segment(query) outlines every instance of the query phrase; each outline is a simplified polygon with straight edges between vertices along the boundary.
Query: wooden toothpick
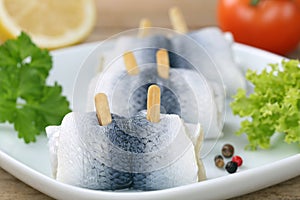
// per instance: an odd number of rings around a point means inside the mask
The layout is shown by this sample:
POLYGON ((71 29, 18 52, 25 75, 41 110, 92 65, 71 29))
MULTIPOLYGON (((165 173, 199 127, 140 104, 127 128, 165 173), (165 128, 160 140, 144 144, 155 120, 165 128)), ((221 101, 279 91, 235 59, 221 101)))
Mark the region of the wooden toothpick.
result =
POLYGON ((99 124, 102 126, 105 126, 111 123, 112 121, 112 119, 108 102, 107 96, 103 93, 98 93, 95 97, 95 102, 96 112, 99 124))
POLYGON ((169 77, 169 72, 170 68, 168 52, 166 49, 161 49, 157 51, 156 55, 157 65, 158 75, 163 78, 166 79, 170 78, 169 77))
POLYGON ((139 68, 138 68, 136 60, 133 53, 130 51, 123 53, 123 57, 126 69, 128 74, 131 75, 137 75, 139 72, 139 68))
POLYGON ((171 23, 173 27, 173 29, 181 33, 187 33, 188 31, 187 25, 183 15, 180 9, 181 8, 176 7, 172 7, 169 11, 169 17, 171 21, 171 23))
POLYGON ((149 33, 149 29, 148 28, 152 27, 152 23, 149 19, 145 18, 144 18, 142 19, 141 19, 139 27, 138 37, 142 38, 146 37, 149 33))
POLYGON ((158 123, 160 120, 160 88, 156 85, 151 85, 148 89, 147 106, 147 120, 153 123, 158 123))

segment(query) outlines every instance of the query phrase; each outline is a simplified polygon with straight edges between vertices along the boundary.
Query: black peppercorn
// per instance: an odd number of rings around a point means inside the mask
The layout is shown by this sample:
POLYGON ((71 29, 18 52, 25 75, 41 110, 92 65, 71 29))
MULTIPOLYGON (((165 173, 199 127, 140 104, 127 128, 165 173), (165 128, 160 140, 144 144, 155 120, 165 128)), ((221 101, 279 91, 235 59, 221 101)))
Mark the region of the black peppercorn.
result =
POLYGON ((222 156, 221 155, 217 155, 216 157, 215 155, 214 162, 215 160, 215 164, 218 168, 222 168, 224 165, 224 161, 222 156))
POLYGON ((231 161, 227 163, 225 167, 225 169, 226 169, 228 173, 235 173, 236 172, 238 168, 238 164, 235 162, 231 161))
POLYGON ((230 144, 225 144, 222 149, 222 155, 227 158, 231 157, 234 153, 234 147, 230 144))

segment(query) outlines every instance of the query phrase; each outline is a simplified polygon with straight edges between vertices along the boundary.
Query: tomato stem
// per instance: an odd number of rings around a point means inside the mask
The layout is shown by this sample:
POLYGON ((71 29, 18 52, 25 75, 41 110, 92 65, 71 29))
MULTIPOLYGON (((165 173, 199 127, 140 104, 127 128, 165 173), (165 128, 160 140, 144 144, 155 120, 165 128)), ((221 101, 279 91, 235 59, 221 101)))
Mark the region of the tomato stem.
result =
POLYGON ((258 4, 260 0, 250 0, 250 5, 253 6, 257 6, 257 4, 258 4))

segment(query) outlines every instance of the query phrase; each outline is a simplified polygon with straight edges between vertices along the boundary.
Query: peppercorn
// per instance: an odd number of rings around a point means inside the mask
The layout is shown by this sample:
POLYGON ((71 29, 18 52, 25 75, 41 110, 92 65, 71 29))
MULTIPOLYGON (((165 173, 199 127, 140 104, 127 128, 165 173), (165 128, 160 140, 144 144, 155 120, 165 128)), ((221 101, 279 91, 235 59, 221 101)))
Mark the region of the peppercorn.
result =
POLYGON ((237 171, 238 165, 236 162, 230 161, 226 164, 225 168, 227 171, 227 172, 231 174, 231 173, 235 173, 237 171))
POLYGON ((238 165, 238 167, 242 165, 243 161, 241 157, 237 155, 232 157, 232 161, 237 163, 238 165))
POLYGON ((234 153, 234 147, 230 144, 225 144, 222 149, 222 155, 226 158, 227 158, 231 157, 234 153))
POLYGON ((224 164, 224 161, 222 156, 221 155, 217 155, 216 157, 215 155, 214 162, 215 160, 215 165, 219 168, 223 168, 224 164))

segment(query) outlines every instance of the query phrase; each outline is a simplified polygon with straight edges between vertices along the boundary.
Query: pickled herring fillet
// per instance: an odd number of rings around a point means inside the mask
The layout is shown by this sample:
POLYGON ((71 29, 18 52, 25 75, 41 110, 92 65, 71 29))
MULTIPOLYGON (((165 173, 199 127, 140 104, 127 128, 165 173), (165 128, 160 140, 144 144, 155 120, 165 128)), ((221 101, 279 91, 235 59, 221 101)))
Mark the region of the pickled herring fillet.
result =
MULTIPOLYGON (((168 114, 178 114, 186 123, 200 123, 203 127, 205 138, 215 138, 222 135, 224 102, 225 98, 222 90, 217 83, 209 82, 202 76, 193 70, 183 69, 177 69, 171 68, 169 78, 167 79, 160 78, 157 74, 156 65, 148 65, 141 69, 141 71, 135 83, 131 83, 136 85, 130 90, 126 90, 127 96, 126 98, 125 90, 119 90, 115 93, 120 93, 124 91, 123 99, 120 100, 117 96, 113 98, 113 105, 118 105, 119 108, 113 111, 116 112, 124 108, 125 113, 118 112, 118 114, 132 116, 142 110, 146 109, 147 99, 147 93, 148 87, 152 84, 157 84, 161 90, 161 113, 168 114)), ((120 86, 124 85, 122 82, 120 86)))
POLYGON ((97 117, 95 112, 85 113, 77 113, 73 112, 66 115, 62 122, 61 126, 51 126, 47 127, 46 131, 49 138, 49 146, 54 177, 59 181, 76 186, 92 189, 109 190, 115 190, 128 188, 132 188, 142 190, 154 190, 167 188, 196 182, 205 178, 205 173, 197 152, 194 143, 200 143, 196 132, 191 139, 186 128, 180 118, 176 115, 161 115, 161 121, 158 123, 151 123, 146 120, 145 113, 146 112, 142 111, 134 117, 128 119, 112 114, 112 123, 106 126, 99 126, 97 117), (199 179, 199 174, 203 175, 199 179))
MULTIPOLYGON (((170 40, 166 36, 155 34, 157 35, 149 36, 144 38, 140 38, 128 36, 124 36, 117 39, 112 50, 102 53, 104 60, 103 68, 102 72, 96 75, 90 82, 88 90, 88 97, 86 109, 88 111, 94 111, 94 105, 92 97, 97 93, 101 92, 106 93, 108 97, 110 102, 112 102, 110 98, 114 89, 115 84, 119 82, 120 79, 125 79, 129 81, 130 77, 126 77, 126 68, 122 57, 125 52, 131 51, 134 55, 139 67, 141 67, 150 63, 156 63, 156 53, 158 49, 163 48, 167 49, 171 48, 170 45, 170 40)), ((130 82, 128 82, 124 85, 131 86, 130 82)))
MULTIPOLYGON (((98 120, 95 112, 85 113, 77 113, 73 112, 66 115, 62 122, 61 126, 51 126, 47 127, 46 131, 49 138, 49 145, 51 157, 56 159, 57 162, 52 162, 52 171, 56 173, 54 177, 59 181, 76 186, 92 189, 113 190, 127 188, 132 184, 131 173, 125 171, 117 170, 114 165, 120 165, 120 160, 127 160, 128 155, 121 150, 127 151, 131 150, 136 152, 141 151, 138 145, 136 146, 138 138, 131 137, 118 128, 115 121, 122 121, 125 119, 112 114, 112 123, 106 126, 99 126, 98 120), (115 162, 116 158, 113 153, 124 155, 118 157, 119 161, 115 162), (60 136, 53 138, 56 135, 60 136)), ((120 169, 122 168, 127 169, 131 167, 125 166, 129 162, 125 162, 116 168, 120 169)))
POLYGON ((208 79, 225 86, 227 96, 233 96, 238 88, 245 88, 246 84, 243 73, 236 63, 235 64, 232 48, 232 41, 228 41, 221 30, 216 27, 209 27, 194 31, 185 35, 179 34, 173 34, 173 37, 167 36, 168 33, 162 30, 162 35, 157 34, 143 38, 139 38, 130 36, 125 36, 118 38, 114 44, 113 50, 104 53, 105 61, 105 69, 115 65, 114 63, 118 61, 124 52, 129 51, 133 51, 139 66, 151 63, 156 63, 155 53, 159 48, 167 49, 170 57, 170 66, 174 68, 184 68, 193 69, 203 74, 208 79))
POLYGON ((197 123, 198 116, 197 109, 197 101, 195 96, 193 92, 189 87, 184 78, 173 69, 170 70, 170 79, 165 79, 161 78, 157 75, 157 71, 156 64, 150 64, 142 66, 139 75, 135 77, 134 82, 131 76, 124 77, 119 83, 115 85, 114 93, 112 97, 112 111, 120 115, 125 116, 134 116, 138 112, 142 110, 146 109, 147 99, 147 95, 148 87, 153 84, 160 86, 161 92, 161 109, 162 113, 167 114, 177 114, 181 117, 187 122, 193 122, 197 123), (130 81, 131 79, 131 83, 126 85, 130 81), (123 98, 119 98, 120 95, 123 98))
MULTIPOLYGON (((126 127, 122 127, 126 132, 139 138, 142 138, 144 146, 144 154, 149 156, 141 156, 142 162, 134 162, 133 169, 134 172, 133 177, 133 184, 131 188, 141 190, 156 190, 163 189, 194 183, 205 178, 205 172, 201 164, 201 159, 198 160, 196 149, 191 139, 187 129, 181 119, 176 115, 171 115, 161 114, 161 119, 159 123, 152 123, 147 120, 145 111, 138 112, 138 114, 131 118, 126 127), (200 173, 202 177, 197 177, 200 173), (152 167, 154 164, 155 168, 152 167)), ((200 129, 194 138, 200 138, 200 129)))
MULTIPOLYGON (((158 76, 156 64, 145 64, 140 67, 140 73, 132 76, 127 73, 124 66, 113 66, 124 70, 114 71, 116 72, 104 71, 93 79, 90 85, 88 97, 88 111, 94 111, 93 96, 97 93, 102 92, 107 94, 111 107, 111 111, 116 114, 126 117, 131 117, 140 111, 146 109, 148 87, 152 84, 157 84, 161 90, 161 112, 164 114, 178 114, 185 122, 192 123, 196 123, 200 122, 204 130, 205 138, 215 138, 222 135, 224 104, 224 91, 221 85, 213 80, 209 81, 202 75, 195 70, 170 68, 170 75, 167 80, 158 76)), ((110 68, 107 70, 116 70, 110 68)))
POLYGON ((184 67, 191 68, 195 69, 202 73, 208 80, 214 81, 220 84, 224 84, 226 91, 228 96, 235 94, 238 88, 245 88, 246 84, 245 79, 241 70, 234 61, 233 52, 231 47, 232 43, 226 39, 224 35, 221 30, 215 27, 209 27, 195 31, 191 32, 186 35, 177 36, 172 39, 172 46, 176 53, 175 55, 170 55, 171 66, 180 68, 184 67))

